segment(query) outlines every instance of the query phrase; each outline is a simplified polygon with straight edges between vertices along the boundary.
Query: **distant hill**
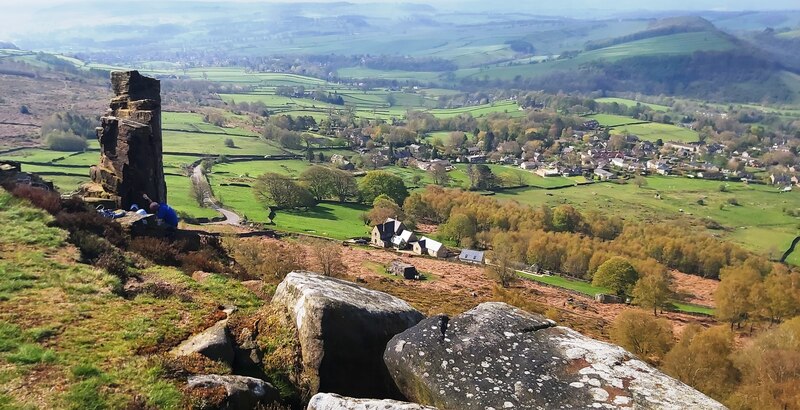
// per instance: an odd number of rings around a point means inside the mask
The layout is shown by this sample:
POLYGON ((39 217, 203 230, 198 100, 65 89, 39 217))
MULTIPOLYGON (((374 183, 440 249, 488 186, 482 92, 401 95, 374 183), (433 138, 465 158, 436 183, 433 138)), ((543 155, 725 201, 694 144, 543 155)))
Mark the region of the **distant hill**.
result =
POLYGON ((14 44, 10 42, 0 41, 0 49, 6 49, 15 50, 19 50, 19 48, 14 44))
POLYGON ((646 30, 610 39, 587 42, 584 51, 565 53, 555 61, 533 64, 509 65, 478 71, 461 70, 462 81, 466 84, 494 83, 498 85, 506 83, 518 86, 554 92, 561 91, 622 91, 672 95, 728 102, 760 102, 791 103, 800 101, 800 97, 797 93, 796 77, 785 73, 798 71, 788 61, 753 44, 747 43, 717 29, 708 21, 698 17, 661 19, 651 23, 646 30))
POLYGON ((586 42, 585 50, 589 51, 609 47, 615 45, 648 38, 663 36, 680 33, 697 32, 712 31, 716 30, 712 23, 700 17, 689 16, 691 17, 675 17, 657 20, 654 21, 649 25, 648 29, 627 35, 610 39, 593 41, 586 42))

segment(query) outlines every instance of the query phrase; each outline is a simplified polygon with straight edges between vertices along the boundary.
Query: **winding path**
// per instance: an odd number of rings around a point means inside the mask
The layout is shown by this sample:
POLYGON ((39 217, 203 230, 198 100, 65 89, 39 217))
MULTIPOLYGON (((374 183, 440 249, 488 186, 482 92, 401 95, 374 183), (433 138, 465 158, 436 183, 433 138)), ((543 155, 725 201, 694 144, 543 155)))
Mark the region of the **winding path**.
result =
POLYGON ((220 222, 215 222, 215 224, 239 225, 241 221, 241 217, 234 212, 219 205, 219 204, 213 196, 210 185, 206 177, 203 173, 201 163, 194 166, 191 179, 194 186, 202 195, 203 203, 207 205, 225 217, 225 220, 220 222))

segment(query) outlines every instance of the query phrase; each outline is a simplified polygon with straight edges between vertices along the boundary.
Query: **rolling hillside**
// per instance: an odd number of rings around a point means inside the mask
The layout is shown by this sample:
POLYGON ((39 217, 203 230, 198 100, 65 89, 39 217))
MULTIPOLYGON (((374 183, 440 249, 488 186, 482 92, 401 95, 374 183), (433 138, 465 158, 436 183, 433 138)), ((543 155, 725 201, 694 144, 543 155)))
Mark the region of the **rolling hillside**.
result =
POLYGON ((776 57, 717 29, 710 25, 701 26, 692 18, 693 25, 681 32, 680 28, 652 29, 618 38, 587 44, 588 51, 565 52, 557 59, 550 61, 503 65, 459 70, 456 74, 462 83, 478 85, 490 83, 511 85, 554 92, 561 90, 589 92, 597 90, 639 92, 652 95, 665 94, 729 102, 761 102, 792 103, 800 101, 800 95, 797 91, 796 76, 789 74, 792 70, 776 57), (605 43, 606 47, 594 48, 605 43))

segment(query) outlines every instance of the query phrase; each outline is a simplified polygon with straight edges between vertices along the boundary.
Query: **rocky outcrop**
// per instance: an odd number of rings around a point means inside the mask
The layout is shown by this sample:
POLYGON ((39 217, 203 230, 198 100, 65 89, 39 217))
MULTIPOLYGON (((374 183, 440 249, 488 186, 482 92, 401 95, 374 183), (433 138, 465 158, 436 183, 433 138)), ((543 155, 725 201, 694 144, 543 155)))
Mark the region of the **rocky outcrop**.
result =
POLYGON ((116 96, 111 100, 109 112, 101 118, 101 126, 96 129, 101 148, 101 156, 99 164, 90 169, 91 182, 83 187, 82 194, 88 202, 105 202, 127 210, 133 204, 145 205, 141 196, 146 193, 153 201, 166 202, 167 194, 163 170, 161 116, 160 84, 159 80, 143 76, 136 71, 111 72, 112 89, 116 96))
POLYGON ((272 303, 286 313, 298 332, 304 372, 310 382, 310 393, 322 391, 358 397, 402 398, 389 377, 382 356, 387 342, 395 335, 418 323, 424 316, 404 301, 384 293, 366 289, 349 282, 308 272, 291 272, 277 288, 272 303))
POLYGON ((721 409, 722 405, 690 387, 664 374, 617 346, 595 340, 564 327, 559 327, 544 317, 527 313, 503 303, 485 303, 452 319, 445 316, 431 317, 393 338, 387 346, 384 357, 391 375, 402 392, 412 401, 436 406, 443 409, 475 409, 598 408, 721 409))
POLYGON ((217 409, 231 410, 236 409, 253 409, 260 405, 273 403, 279 400, 279 393, 272 385, 262 380, 250 377, 229 375, 201 375, 188 378, 187 391, 191 397, 203 398, 203 401, 217 409))
POLYGON ((229 334, 227 327, 227 320, 221 320, 211 327, 202 332, 195 335, 186 340, 173 350, 173 354, 177 356, 185 356, 195 354, 199 354, 215 361, 221 362, 231 367, 234 361, 234 344, 229 334))
POLYGON ((306 410, 436 410, 435 408, 412 403, 389 400, 365 399, 358 399, 327 393, 319 393, 312 397, 306 410))

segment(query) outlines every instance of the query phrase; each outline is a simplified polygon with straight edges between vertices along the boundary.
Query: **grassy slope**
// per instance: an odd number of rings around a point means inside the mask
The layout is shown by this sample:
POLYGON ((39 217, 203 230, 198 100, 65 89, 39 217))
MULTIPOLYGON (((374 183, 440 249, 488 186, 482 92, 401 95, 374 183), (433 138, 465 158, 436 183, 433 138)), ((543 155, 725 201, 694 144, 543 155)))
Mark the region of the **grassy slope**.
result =
POLYGON ((596 50, 581 53, 575 58, 536 64, 527 64, 507 66, 497 66, 486 69, 465 69, 455 72, 459 78, 468 77, 511 80, 518 75, 524 77, 536 77, 559 71, 576 69, 582 64, 599 60, 614 62, 628 57, 641 56, 687 54, 702 50, 728 50, 734 46, 729 39, 717 32, 694 32, 655 37, 616 45, 596 50))
POLYGON ((201 283, 171 268, 155 267, 143 269, 140 273, 143 277, 169 284, 179 291, 174 296, 154 297, 144 293, 126 300, 111 291, 120 286, 119 280, 95 268, 75 262, 76 251, 65 245, 65 232, 45 226, 49 216, 9 197, 6 193, 0 191, 0 224, 16 228, 0 237, 0 408, 9 409, 32 407, 81 409, 96 408, 123 408, 133 405, 135 396, 141 405, 167 409, 181 408, 180 380, 168 379, 158 355, 139 352, 162 351, 207 325, 220 304, 233 304, 245 312, 252 312, 262 302, 237 282, 215 276, 201 283))
POLYGON ((699 137, 698 133, 693 130, 669 124, 656 123, 638 120, 629 117, 607 114, 594 114, 586 117, 595 119, 603 126, 611 127, 611 134, 620 134, 629 133, 639 136, 642 140, 653 141, 660 139, 664 141, 681 141, 688 142, 697 141, 699 137))

